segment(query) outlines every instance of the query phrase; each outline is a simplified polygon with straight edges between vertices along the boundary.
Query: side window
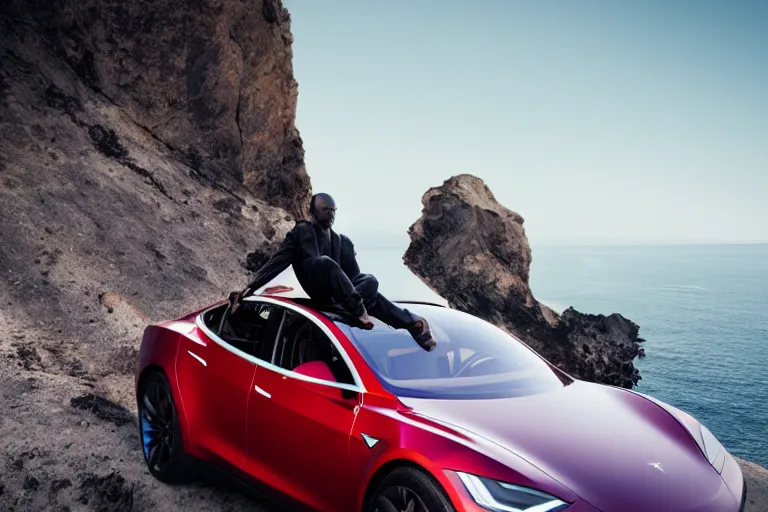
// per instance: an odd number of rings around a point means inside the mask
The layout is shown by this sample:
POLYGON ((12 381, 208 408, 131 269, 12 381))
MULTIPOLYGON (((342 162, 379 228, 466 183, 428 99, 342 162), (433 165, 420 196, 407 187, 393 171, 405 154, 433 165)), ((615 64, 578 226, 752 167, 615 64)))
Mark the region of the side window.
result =
POLYGON ((327 364, 338 383, 355 384, 350 370, 336 347, 327 335, 312 321, 303 315, 290 310, 285 310, 285 319, 280 336, 274 348, 273 363, 281 368, 292 371, 303 364, 315 361, 321 361, 327 364))
POLYGON ((203 314, 202 319, 204 324, 212 331, 217 334, 220 330, 222 322, 222 318, 224 314, 227 309, 227 305, 223 304, 210 309, 203 314))
POLYGON ((229 315, 221 325, 221 329, 218 334, 222 340, 247 354, 269 362, 272 352, 273 343, 279 325, 281 310, 272 304, 258 303, 251 304, 243 304, 234 315, 229 315))

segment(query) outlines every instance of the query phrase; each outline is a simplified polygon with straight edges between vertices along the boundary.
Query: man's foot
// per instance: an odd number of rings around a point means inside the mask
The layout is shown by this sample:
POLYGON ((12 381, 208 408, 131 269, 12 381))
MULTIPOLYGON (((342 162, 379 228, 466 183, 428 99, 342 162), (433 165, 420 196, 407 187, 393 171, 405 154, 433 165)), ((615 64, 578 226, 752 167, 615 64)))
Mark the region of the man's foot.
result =
POLYGON ((347 302, 345 309, 360 323, 359 327, 368 330, 374 329, 374 325, 373 321, 369 315, 361 297, 355 291, 347 302))
POLYGON ((363 327, 361 328, 368 330, 374 329, 374 325, 373 321, 364 308, 363 310, 363 314, 362 315, 358 317, 358 319, 361 323, 363 327))
POLYGON ((416 321, 412 324, 407 329, 419 346, 423 349, 428 352, 434 349, 436 345, 436 341, 432 337, 427 321, 423 318, 415 315, 416 321))

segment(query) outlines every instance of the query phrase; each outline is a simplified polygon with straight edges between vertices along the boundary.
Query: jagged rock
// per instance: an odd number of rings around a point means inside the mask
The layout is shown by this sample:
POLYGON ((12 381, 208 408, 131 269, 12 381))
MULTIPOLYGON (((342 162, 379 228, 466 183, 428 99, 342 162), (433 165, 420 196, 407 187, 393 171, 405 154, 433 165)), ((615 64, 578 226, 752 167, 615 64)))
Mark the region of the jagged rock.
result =
POLYGON ((448 301, 451 306, 490 321, 514 334, 555 365, 577 378, 629 388, 637 384, 640 376, 633 363, 634 359, 644 355, 637 325, 620 315, 587 315, 570 308, 561 315, 535 300, 529 286, 529 272, 532 256, 521 216, 499 204, 490 190, 480 178, 465 174, 447 179, 442 186, 429 189, 422 197, 422 217, 409 228, 411 242, 403 258, 406 265, 429 286, 448 301))
MULTIPOLYGON (((243 182, 256 196, 297 216, 306 209, 311 183, 305 171, 302 141, 294 125, 298 87, 292 72, 292 40, 289 14, 278 0, 208 0, 183 3, 176 0, 66 0, 54 2, 46 0, 7 0, 0 9, 15 25, 34 24, 45 39, 40 41, 76 74, 79 85, 99 93, 99 98, 108 105, 117 106, 130 121, 167 146, 175 158, 188 164, 205 182, 225 184, 230 188, 243 182)), ((99 150, 114 159, 128 156, 112 128, 92 124, 87 128, 99 150)), ((83 95, 59 82, 56 89, 46 90, 60 110, 71 115, 82 108, 83 95)), ((8 56, 33 65, 20 51, 8 56)))
MULTIPOLYGON (((103 322, 87 312, 100 310, 95 295, 108 288, 131 298, 138 315, 153 320, 177 314, 244 286, 248 276, 244 269, 247 253, 272 247, 292 225, 292 217, 305 210, 311 191, 295 126, 296 84, 292 74, 289 17, 279 1, 206 1, 182 5, 174 1, 11 0, 0 5, 0 198, 0 268, 4 268, 0 286, 19 312, 52 322, 79 339, 105 339, 103 322)), ((140 322, 114 316, 110 321, 124 337, 124 329, 139 329, 140 322)))

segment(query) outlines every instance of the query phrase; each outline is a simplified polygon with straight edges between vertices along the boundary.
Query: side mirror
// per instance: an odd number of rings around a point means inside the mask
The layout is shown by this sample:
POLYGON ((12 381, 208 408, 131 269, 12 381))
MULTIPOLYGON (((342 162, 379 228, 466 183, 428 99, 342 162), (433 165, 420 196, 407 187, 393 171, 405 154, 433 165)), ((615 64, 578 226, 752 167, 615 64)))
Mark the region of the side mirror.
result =
POLYGON ((358 398, 359 392, 345 389, 341 389, 341 398, 349 400, 358 398))

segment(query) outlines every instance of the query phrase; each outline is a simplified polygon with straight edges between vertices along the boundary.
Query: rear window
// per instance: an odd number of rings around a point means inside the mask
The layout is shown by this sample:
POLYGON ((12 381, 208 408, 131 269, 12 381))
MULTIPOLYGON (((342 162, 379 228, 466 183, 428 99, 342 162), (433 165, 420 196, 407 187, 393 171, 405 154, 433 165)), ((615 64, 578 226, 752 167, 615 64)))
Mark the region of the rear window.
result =
POLYGON ((456 310, 434 306, 408 304, 404 306, 427 319, 437 344, 433 351, 427 352, 420 348, 407 331, 394 329, 375 319, 375 328, 369 331, 350 327, 341 321, 336 323, 350 338, 385 387, 398 396, 424 398, 502 398, 536 394, 559 388, 564 385, 559 375, 527 347, 499 328, 483 320, 456 310))

